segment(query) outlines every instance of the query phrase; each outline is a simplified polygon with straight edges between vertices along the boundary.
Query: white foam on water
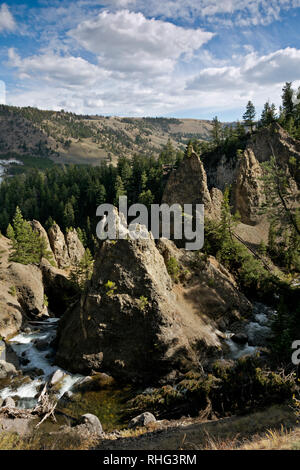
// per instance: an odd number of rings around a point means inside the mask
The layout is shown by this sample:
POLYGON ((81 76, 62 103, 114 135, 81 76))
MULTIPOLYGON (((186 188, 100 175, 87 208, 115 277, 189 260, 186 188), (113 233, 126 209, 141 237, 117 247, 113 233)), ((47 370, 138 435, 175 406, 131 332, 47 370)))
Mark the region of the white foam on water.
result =
POLYGON ((230 358, 233 359, 238 359, 243 356, 248 355, 254 355, 257 350, 257 347, 253 346, 249 346, 248 343, 244 345, 241 345, 236 343, 230 339, 226 339, 225 341, 228 346, 229 346, 230 350, 230 358))
MULTIPOLYGON (((55 318, 50 318, 43 322, 31 322, 34 326, 40 329, 32 333, 21 333, 17 335, 10 340, 10 345, 19 358, 25 359, 30 362, 24 366, 21 366, 24 376, 31 370, 35 369, 37 374, 39 369, 42 373, 29 383, 23 384, 16 389, 12 387, 7 387, 0 391, 0 397, 4 399, 10 396, 16 396, 20 398, 17 404, 20 408, 26 408, 34 406, 36 402, 36 396, 42 384, 48 381, 52 374, 60 368, 51 363, 51 358, 47 357, 52 352, 50 344, 55 334, 56 324, 60 319, 55 318), (49 339, 49 347, 42 351, 38 350, 34 344, 36 340, 46 340, 49 339)), ((57 393, 57 398, 60 398, 63 394, 71 389, 78 380, 82 379, 81 375, 75 375, 71 374, 61 369, 66 374, 57 393)))
POLYGON ((248 338, 253 345, 245 344, 244 345, 238 344, 231 339, 234 334, 231 332, 227 332, 225 342, 229 347, 230 351, 229 356, 232 359, 237 359, 246 355, 253 355, 256 353, 260 346, 264 345, 267 339, 271 337, 272 331, 270 327, 272 318, 278 313, 276 311, 260 303, 256 303, 254 306, 254 312, 256 312, 254 316, 255 320, 248 323, 245 329, 245 333, 247 334, 248 338))

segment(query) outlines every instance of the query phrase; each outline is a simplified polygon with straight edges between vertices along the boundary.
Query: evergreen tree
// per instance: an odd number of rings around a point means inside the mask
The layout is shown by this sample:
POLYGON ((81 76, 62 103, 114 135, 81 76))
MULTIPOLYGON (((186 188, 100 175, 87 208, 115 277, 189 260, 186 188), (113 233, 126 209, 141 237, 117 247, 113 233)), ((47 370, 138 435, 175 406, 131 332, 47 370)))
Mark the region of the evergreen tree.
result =
POLYGON ((184 156, 188 158, 191 157, 192 154, 194 150, 193 148, 193 144, 191 140, 188 143, 185 151, 184 156))
POLYGON ((267 214, 271 224, 269 235, 269 247, 271 254, 275 253, 288 268, 300 268, 299 258, 300 246, 300 215, 298 207, 299 203, 299 193, 297 193, 290 187, 290 173, 280 166, 274 154, 269 161, 262 164, 264 172, 263 178, 266 202, 263 207, 263 211, 267 214))
POLYGON ((286 82, 282 90, 283 94, 282 95, 282 107, 284 115, 286 120, 291 117, 293 117, 293 108, 294 110, 293 96, 294 92, 292 88, 292 82, 286 82))
POLYGON ((83 291, 88 280, 90 280, 92 275, 93 265, 93 259, 90 250, 87 248, 81 260, 77 263, 75 265, 72 269, 70 275, 70 279, 79 289, 83 291))
POLYGON ((218 119, 217 115, 213 120, 212 123, 213 126, 211 132, 212 141, 215 146, 221 145, 220 144, 222 140, 222 125, 218 119))
POLYGON ((246 108, 246 110, 243 116, 243 118, 245 126, 250 127, 251 133, 253 132, 253 125, 254 127, 256 113, 255 108, 252 102, 250 101, 248 101, 246 108))
POLYGON ((150 189, 145 191, 144 191, 141 193, 140 194, 138 200, 139 203, 143 204, 149 208, 150 208, 151 204, 153 204, 154 200, 154 197, 150 189))
POLYGON ((119 205, 119 200, 120 196, 122 196, 126 195, 126 193, 123 182, 121 176, 118 175, 116 179, 115 185, 114 188, 115 192, 114 205, 117 206, 119 205))
POLYGON ((275 121, 276 121, 276 108, 274 104, 272 102, 271 106, 269 102, 266 102, 263 109, 261 117, 261 122, 262 126, 267 126, 271 124, 275 121))
POLYGON ((13 221, 13 224, 8 226, 7 230, 7 234, 10 238, 12 242, 12 250, 9 259, 12 261, 24 264, 39 263, 43 256, 51 261, 51 254, 47 251, 47 247, 45 239, 32 229, 31 224, 24 219, 19 207, 17 207, 13 221))

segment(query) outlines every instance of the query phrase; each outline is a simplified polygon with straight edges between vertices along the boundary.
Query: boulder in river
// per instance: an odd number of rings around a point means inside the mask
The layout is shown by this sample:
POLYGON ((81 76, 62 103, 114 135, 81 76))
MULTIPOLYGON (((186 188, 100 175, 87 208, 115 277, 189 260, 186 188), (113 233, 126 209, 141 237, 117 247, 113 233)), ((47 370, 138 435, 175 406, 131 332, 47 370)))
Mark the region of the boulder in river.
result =
POLYGON ((238 334, 234 334, 231 338, 231 340, 238 344, 246 344, 248 341, 248 336, 246 334, 242 333, 236 333, 238 334))
POLYGON ((14 365, 5 361, 1 360, 0 361, 0 379, 4 379, 4 378, 16 376, 18 373, 14 365))
POLYGON ((59 369, 57 369, 53 374, 50 380, 50 385, 53 386, 62 381, 66 375, 66 373, 59 369))
POLYGON ((16 405, 14 399, 12 397, 8 397, 4 399, 3 404, 2 406, 5 407, 14 408, 16 405))

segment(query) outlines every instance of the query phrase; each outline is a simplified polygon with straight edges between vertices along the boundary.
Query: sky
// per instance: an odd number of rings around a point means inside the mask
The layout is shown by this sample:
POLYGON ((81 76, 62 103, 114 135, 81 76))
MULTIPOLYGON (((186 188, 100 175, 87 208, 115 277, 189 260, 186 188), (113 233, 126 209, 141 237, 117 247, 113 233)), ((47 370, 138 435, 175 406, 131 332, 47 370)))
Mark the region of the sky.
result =
POLYGON ((296 89, 300 84, 300 0, 71 0, 31 1, 13 0, 0 5, 0 102, 16 106, 33 106, 43 109, 64 110, 84 114, 124 116, 161 116, 183 118, 211 119, 217 115, 222 122, 241 119, 248 100, 253 101, 259 115, 266 100, 280 105, 283 84, 287 81, 292 81, 296 89))

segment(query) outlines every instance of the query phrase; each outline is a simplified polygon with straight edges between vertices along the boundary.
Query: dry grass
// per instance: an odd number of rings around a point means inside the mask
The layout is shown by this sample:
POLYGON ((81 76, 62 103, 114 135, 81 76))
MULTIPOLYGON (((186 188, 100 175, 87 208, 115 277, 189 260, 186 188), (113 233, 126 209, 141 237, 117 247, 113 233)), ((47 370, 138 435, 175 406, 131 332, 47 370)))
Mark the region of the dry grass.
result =
POLYGON ((94 448, 98 440, 92 436, 84 438, 78 434, 72 433, 35 434, 35 435, 28 437, 22 437, 15 433, 0 433, 0 450, 88 450, 94 448))

